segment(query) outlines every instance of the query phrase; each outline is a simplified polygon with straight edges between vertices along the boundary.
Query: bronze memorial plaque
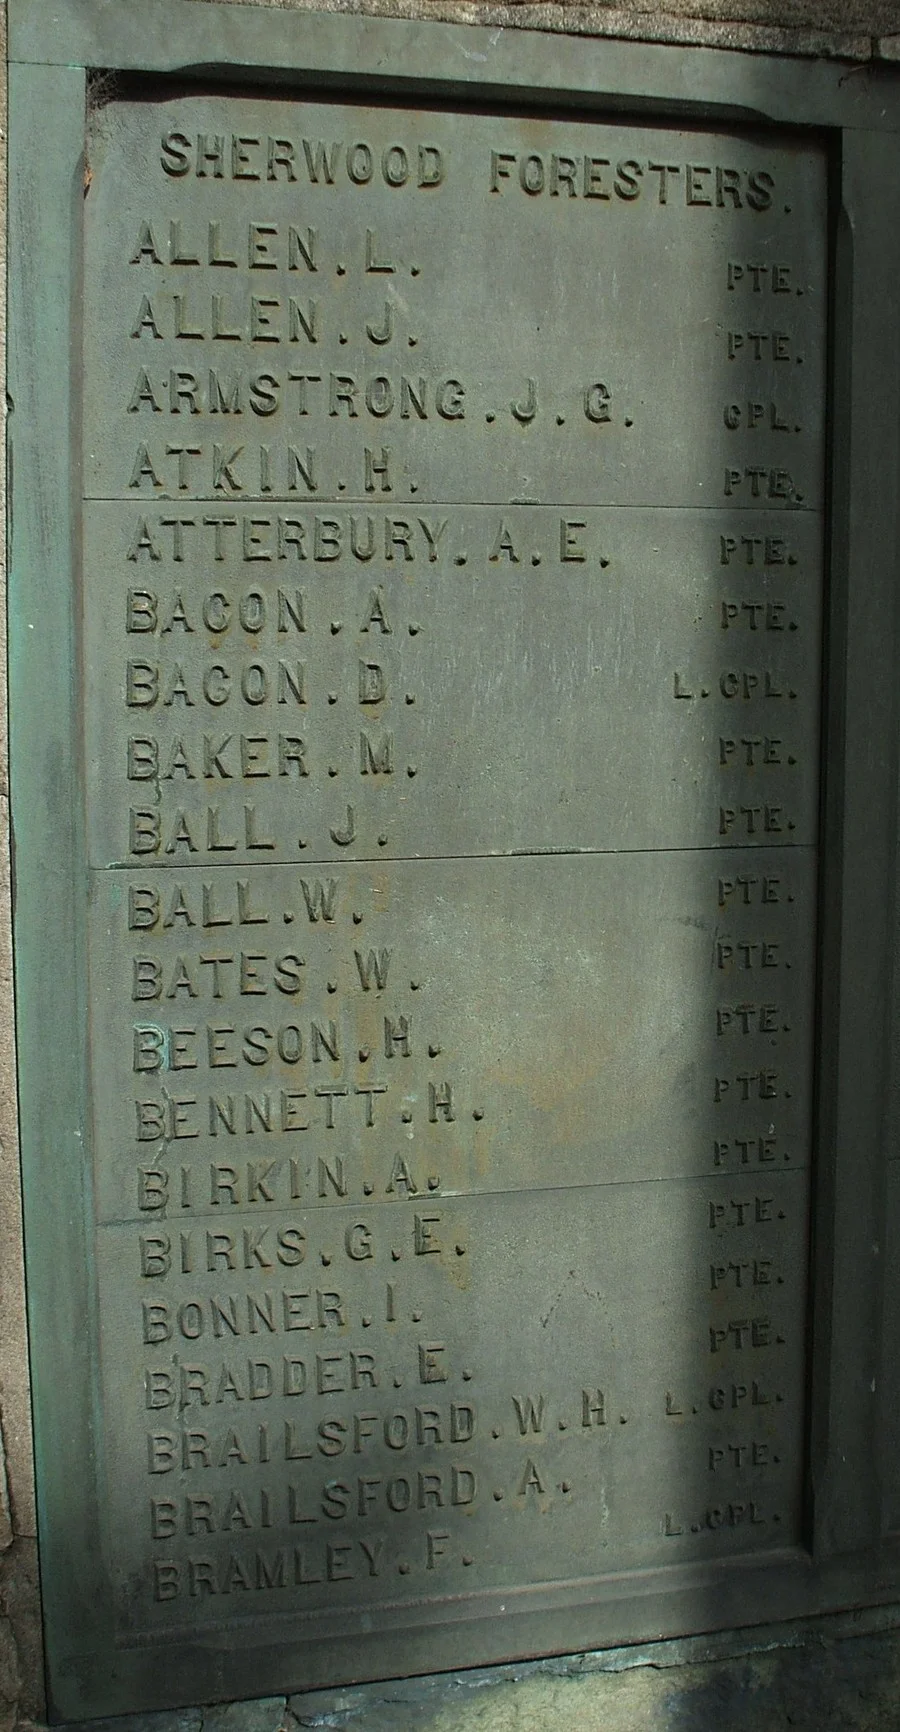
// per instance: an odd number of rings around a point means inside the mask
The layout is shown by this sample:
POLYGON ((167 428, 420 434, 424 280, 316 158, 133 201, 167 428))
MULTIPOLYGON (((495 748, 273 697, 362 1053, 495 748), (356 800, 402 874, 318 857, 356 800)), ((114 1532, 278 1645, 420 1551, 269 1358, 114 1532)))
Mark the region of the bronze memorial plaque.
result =
POLYGON ((91 117, 84 219, 83 715, 90 884, 89 980, 103 1545, 119 1647, 196 1655, 197 1693, 234 1687, 221 1655, 242 1650, 248 1690, 466 1664, 477 1625, 510 1623, 509 1654, 602 1641, 623 1586, 796 1551, 803 1543, 826 353, 826 157, 789 134, 693 129, 126 84, 91 117))

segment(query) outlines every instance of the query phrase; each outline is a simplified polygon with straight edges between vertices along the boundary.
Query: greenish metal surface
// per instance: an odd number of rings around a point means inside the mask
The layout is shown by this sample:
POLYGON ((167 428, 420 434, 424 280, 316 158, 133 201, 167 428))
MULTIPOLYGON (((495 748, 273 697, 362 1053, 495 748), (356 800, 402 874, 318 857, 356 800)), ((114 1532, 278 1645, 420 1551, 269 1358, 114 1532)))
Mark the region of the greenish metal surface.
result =
POLYGON ((885 1254, 891 1216, 887 1198, 887 1161, 897 1150, 889 1109, 896 1054, 894 921, 896 917, 897 719, 896 663, 880 662, 876 644, 896 641, 898 500, 867 448, 867 428, 889 439, 889 461, 893 464, 897 434, 891 409, 900 385, 900 358, 893 330, 893 297, 886 278, 895 265, 896 154, 884 155, 870 136, 848 134, 841 143, 834 283, 835 358, 831 483, 833 537, 829 693, 823 738, 827 779, 823 844, 822 1050, 820 1076, 820 1177, 816 1232, 836 1249, 833 1266, 820 1262, 815 1300, 814 1371, 822 1397, 812 1410, 811 1477, 821 1514, 816 1531, 816 1554, 830 1556, 856 1544, 876 1545, 884 1532, 895 1482, 897 1376, 882 1314, 897 1272, 885 1254), (877 943, 871 940, 871 885, 881 885, 877 943))
POLYGON ((890 69, 703 49, 686 50, 604 39, 586 53, 583 41, 558 35, 404 20, 271 10, 231 5, 193 9, 174 0, 156 0, 151 12, 127 0, 72 0, 66 5, 19 0, 11 16, 10 57, 15 60, 215 75, 232 80, 248 68, 301 85, 346 82, 369 89, 398 90, 413 79, 421 90, 516 100, 610 105, 613 109, 707 116, 745 123, 759 120, 816 126, 859 126, 887 132, 899 128, 895 79, 890 69))
POLYGON ((23 1166, 51 1700, 65 1718, 264 1693, 753 1622, 896 1595, 900 1564, 880 1534, 877 1410, 881 1200, 896 722, 893 674, 897 356, 891 342, 895 95, 891 82, 732 56, 501 38, 451 28, 183 6, 35 8, 18 3, 12 18, 11 696, 23 1166), (204 65, 207 87, 123 86, 85 122, 83 67, 162 74, 204 65), (475 88, 552 107, 555 118, 428 107, 475 88), (847 126, 839 138, 737 129, 739 117, 847 126), (838 270, 827 346, 829 190, 838 270), (251 98, 207 85, 251 76, 273 92, 251 98), (29 65, 47 43, 70 67, 29 65))
POLYGON ((457 1602, 499 1619, 510 1594, 545 1618, 580 1600, 608 1619, 620 1576, 802 1544, 806 1230, 810 1126, 824 434, 826 177, 822 153, 784 141, 480 117, 384 109, 180 95, 165 103, 113 100, 91 121, 85 225, 85 595, 87 794, 95 919, 91 942, 101 1351, 116 1626, 157 1640, 291 1616, 297 1667, 317 1640, 334 1641, 346 1670, 358 1629, 412 1625, 440 1658, 457 1602), (648 286, 664 260, 670 293, 648 286))
POLYGON ((9 364, 11 513, 9 606, 11 783, 16 851, 15 908, 20 1109, 26 1236, 33 1248, 27 1270, 40 1524, 44 1535, 42 1588, 47 1621, 77 1641, 94 1641, 103 1591, 98 1557, 85 1540, 98 1524, 93 1468, 96 1451, 96 1371, 92 1289, 91 1166, 86 1135, 87 1019, 73 1008, 85 1004, 85 857, 78 719, 79 555, 75 488, 79 442, 72 325, 79 271, 78 216, 83 148, 84 74, 74 69, 16 67, 10 73, 10 122, 18 145, 10 168, 9 204, 11 271, 9 364), (78 1518, 73 1520, 72 1481, 81 1483, 78 1518), (62 1413, 56 1400, 64 1381, 66 1396, 62 1413))

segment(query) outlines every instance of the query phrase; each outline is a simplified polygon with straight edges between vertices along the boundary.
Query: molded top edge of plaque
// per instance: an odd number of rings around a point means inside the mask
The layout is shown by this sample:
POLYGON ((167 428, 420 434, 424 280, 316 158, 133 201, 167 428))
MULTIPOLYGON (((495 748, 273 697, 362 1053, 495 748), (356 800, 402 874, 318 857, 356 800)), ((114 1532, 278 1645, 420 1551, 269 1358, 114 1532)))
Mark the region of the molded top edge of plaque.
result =
POLYGON ((246 69, 278 81, 289 73, 293 87, 324 74, 375 91, 417 85, 423 93, 509 95, 528 104, 575 97, 591 107, 647 109, 741 122, 765 121, 812 126, 866 126, 882 132, 900 130, 900 84, 891 68, 858 66, 848 81, 845 64, 710 48, 604 39, 587 46, 583 38, 451 23, 324 13, 192 0, 156 0, 152 10, 97 0, 10 0, 9 62, 219 75, 233 79, 246 69))

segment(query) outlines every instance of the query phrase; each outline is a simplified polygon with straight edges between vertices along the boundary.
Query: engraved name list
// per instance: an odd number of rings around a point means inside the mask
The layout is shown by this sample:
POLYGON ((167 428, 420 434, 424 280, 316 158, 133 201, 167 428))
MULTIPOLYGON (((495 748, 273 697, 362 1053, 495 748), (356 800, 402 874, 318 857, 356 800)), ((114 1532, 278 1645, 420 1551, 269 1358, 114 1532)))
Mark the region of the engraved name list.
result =
POLYGON ((94 1171, 108 1562, 121 1629, 160 1643, 221 1624, 289 1618, 294 1649, 343 1634, 335 1678, 352 1672, 354 1631, 435 1626, 467 1594, 497 1613, 507 1594, 601 1602, 617 1574, 801 1545, 818 768, 825 349, 824 159, 790 140, 186 91, 162 98, 114 97, 92 115, 85 214, 83 637, 90 891, 94 1171))

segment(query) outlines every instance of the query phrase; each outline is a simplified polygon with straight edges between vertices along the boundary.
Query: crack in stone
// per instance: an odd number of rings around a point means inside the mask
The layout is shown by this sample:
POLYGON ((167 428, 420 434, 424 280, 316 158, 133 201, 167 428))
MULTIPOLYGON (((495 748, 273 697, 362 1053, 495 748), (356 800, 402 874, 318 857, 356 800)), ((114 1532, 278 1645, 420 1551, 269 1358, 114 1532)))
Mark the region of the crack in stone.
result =
POLYGON ((0 1552, 9 1551, 13 1544, 14 1534, 7 1468, 7 1461, 3 1422, 2 1405, 0 1405, 0 1552))

